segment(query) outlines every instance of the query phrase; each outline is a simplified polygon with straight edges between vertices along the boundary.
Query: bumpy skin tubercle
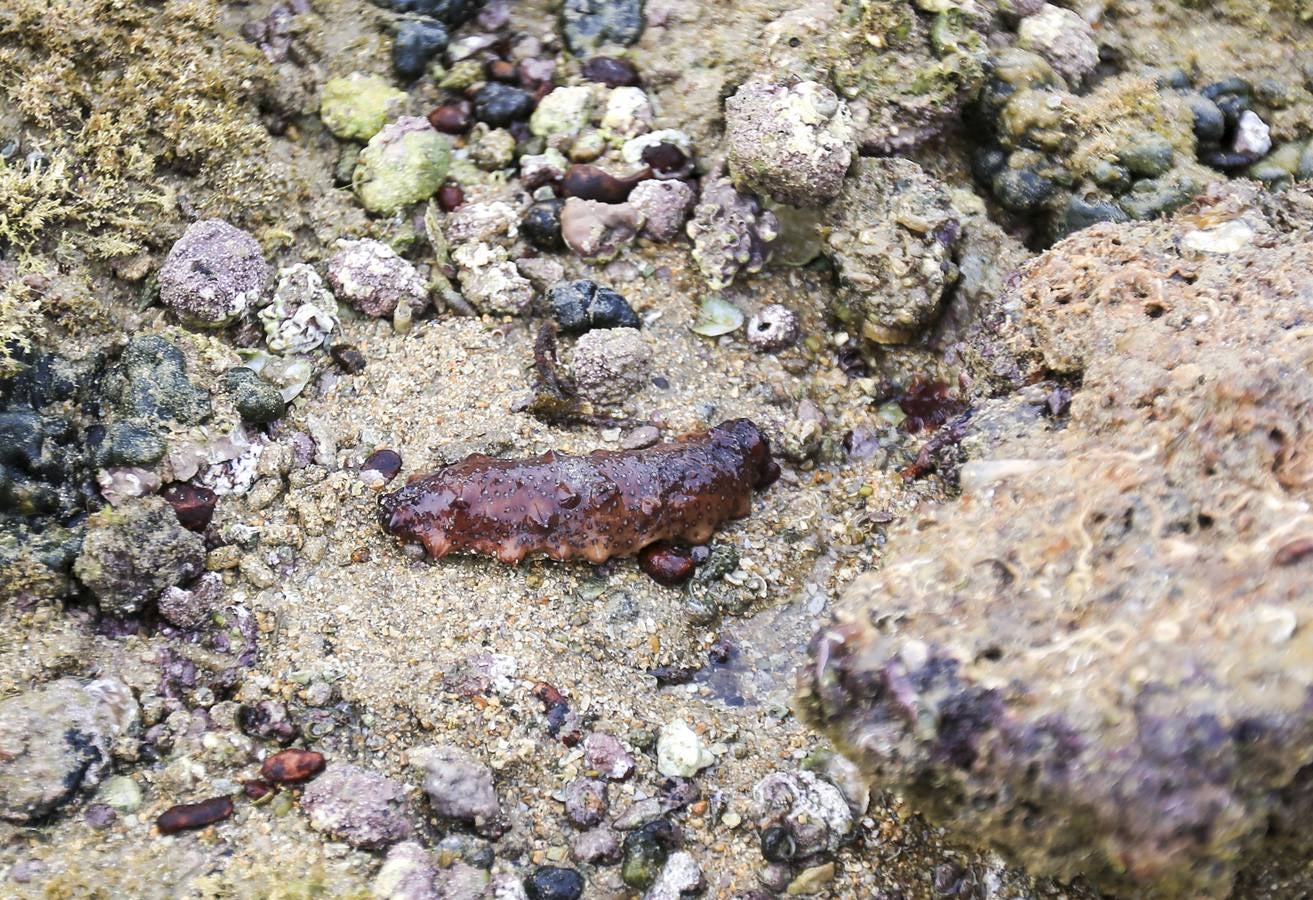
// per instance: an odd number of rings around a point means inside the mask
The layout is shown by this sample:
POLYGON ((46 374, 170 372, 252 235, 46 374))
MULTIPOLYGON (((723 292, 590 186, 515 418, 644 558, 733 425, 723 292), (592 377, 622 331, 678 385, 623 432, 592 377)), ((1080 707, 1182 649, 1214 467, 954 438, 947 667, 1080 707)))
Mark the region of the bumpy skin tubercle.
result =
POLYGON ((738 419, 640 451, 597 451, 582 457, 549 452, 532 459, 510 460, 474 455, 380 498, 380 521, 386 531, 404 541, 422 544, 434 559, 458 551, 485 553, 511 564, 537 552, 562 561, 582 557, 596 564, 614 556, 627 556, 660 539, 704 543, 721 522, 749 514, 752 489, 772 484, 780 470, 771 457, 768 440, 751 420, 738 419))

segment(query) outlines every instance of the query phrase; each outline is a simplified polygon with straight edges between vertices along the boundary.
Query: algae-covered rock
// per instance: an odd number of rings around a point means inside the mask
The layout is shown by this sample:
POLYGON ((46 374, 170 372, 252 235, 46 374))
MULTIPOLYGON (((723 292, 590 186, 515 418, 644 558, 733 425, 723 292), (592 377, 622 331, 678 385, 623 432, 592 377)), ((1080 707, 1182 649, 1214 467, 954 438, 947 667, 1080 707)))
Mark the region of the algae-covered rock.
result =
POLYGON ((115 410, 122 416, 156 422, 171 420, 183 425, 199 424, 209 417, 211 410, 209 393, 192 384, 187 375, 185 356, 179 348, 162 337, 147 335, 132 339, 123 351, 119 361, 106 377, 105 392, 115 410))
POLYGON ((157 497, 146 497, 117 509, 106 507, 87 519, 87 533, 73 568, 75 575, 95 596, 105 612, 120 616, 131 615, 159 597, 166 589, 198 575, 204 568, 205 546, 200 536, 181 527, 171 505, 157 497))
POLYGON ((863 335, 879 343, 904 343, 935 318, 946 289, 956 280, 959 273, 952 257, 961 232, 959 217, 952 208, 946 188, 910 161, 899 159, 861 159, 826 216, 829 233, 824 251, 833 260, 841 287, 838 297, 840 316, 860 323, 863 335))
POLYGON ((362 205, 371 212, 386 214, 405 206, 431 197, 441 185, 450 165, 451 147, 448 138, 433 129, 426 119, 415 117, 402 117, 374 135, 359 156, 352 178, 352 185, 362 205))
POLYGON ((88 683, 74 678, 64 678, 38 689, 0 701, 0 819, 20 823, 41 819, 69 800, 80 788, 96 786, 111 759, 113 741, 135 729, 139 719, 139 708, 129 688, 117 679, 107 678, 88 683))
POLYGON ((354 72, 347 76, 331 79, 324 85, 320 106, 320 114, 325 126, 336 136, 345 140, 367 141, 380 131, 400 108, 407 95, 380 76, 354 72))
POLYGON ((533 134, 544 137, 559 133, 575 134, 588 124, 592 106, 593 89, 586 85, 557 87, 544 96, 539 102, 530 119, 530 129, 533 134))
POLYGON ((1271 198, 1256 185, 1235 183, 1213 190, 1170 222, 1091 226, 1025 266, 1010 299, 1034 337, 1043 369, 1078 383, 1065 419, 1040 397, 1024 424, 981 431, 960 471, 962 500, 915 516, 891 531, 882 568, 858 581, 812 643, 802 700, 805 713, 868 773, 959 838, 999 847, 1035 872, 1070 879, 1082 874, 1104 892, 1147 897, 1224 897, 1240 869, 1269 853, 1308 857, 1308 771, 1312 771, 1313 595, 1308 589, 1313 547, 1313 346, 1298 336, 1313 313, 1306 275, 1313 262, 1313 196, 1302 190, 1271 198))

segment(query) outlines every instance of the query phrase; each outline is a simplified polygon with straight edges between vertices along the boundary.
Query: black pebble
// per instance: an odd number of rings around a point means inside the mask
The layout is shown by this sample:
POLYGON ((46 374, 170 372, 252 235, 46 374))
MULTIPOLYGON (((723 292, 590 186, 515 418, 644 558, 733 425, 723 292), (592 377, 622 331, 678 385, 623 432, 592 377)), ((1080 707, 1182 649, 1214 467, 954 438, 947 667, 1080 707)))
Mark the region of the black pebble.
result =
POLYGON ((550 866, 541 866, 525 879, 524 885, 527 896, 532 900, 576 900, 583 894, 584 880, 579 871, 569 868, 550 866))
POLYGON ((1190 104, 1193 115, 1193 127, 1196 138, 1200 144, 1216 145, 1222 141, 1226 128, 1226 119, 1221 109, 1211 100, 1201 96, 1190 98, 1190 104))
POLYGON ((1052 195, 1054 188, 1053 182, 1029 169, 1013 169, 1007 168, 1000 172, 995 178, 993 184, 993 192, 1001 204, 1013 212, 1024 213, 1036 211, 1052 195))
POLYGON ((623 296, 612 289, 600 286, 590 280, 582 279, 575 281, 558 283, 549 289, 548 294, 554 314, 562 330, 567 333, 581 333, 594 328, 641 327, 640 320, 623 296))
POLYGON ((526 213, 521 224, 521 230, 532 244, 539 249, 547 251, 556 251, 563 250, 565 246, 561 234, 560 216, 564 204, 563 200, 555 199, 538 202, 532 205, 526 213))
POLYGON ((442 23, 431 19, 403 21, 396 31, 392 56, 394 69, 400 75, 407 78, 414 78, 422 74, 432 58, 447 47, 449 38, 447 30, 442 23))
POLYGON ((1007 163, 1008 153, 999 145, 978 147, 974 150, 971 157, 971 168, 973 176, 980 182, 984 184, 990 184, 995 176, 1000 172, 1007 163))
POLYGON ((451 28, 456 28, 473 18, 484 5, 484 0, 375 0, 377 5, 399 12, 419 14, 439 20, 451 28))
POLYGON ((533 96, 525 90, 496 82, 489 82, 482 87, 474 97, 476 119, 496 127, 505 126, 514 121, 527 118, 533 110, 534 106, 533 96))

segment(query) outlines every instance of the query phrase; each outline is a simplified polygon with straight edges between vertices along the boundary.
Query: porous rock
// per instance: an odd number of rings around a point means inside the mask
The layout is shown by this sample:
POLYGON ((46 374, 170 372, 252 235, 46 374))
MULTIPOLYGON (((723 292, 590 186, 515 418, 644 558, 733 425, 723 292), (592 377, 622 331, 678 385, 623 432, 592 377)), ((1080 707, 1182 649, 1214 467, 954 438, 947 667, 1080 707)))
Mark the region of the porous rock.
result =
POLYGON ((384 243, 370 239, 338 241, 339 250, 327 263, 327 278, 336 296, 364 314, 377 317, 391 315, 403 300, 415 310, 421 309, 428 303, 428 289, 422 278, 412 265, 384 243))
POLYGON ((570 370, 580 394, 594 402, 606 404, 620 404, 642 388, 650 373, 653 352, 640 331, 633 328, 610 328, 588 331, 577 340, 571 359, 570 370))
POLYGON ((407 815, 405 786, 382 775, 348 763, 335 762, 306 787, 300 800, 314 829, 363 849, 378 849, 409 837, 412 830, 407 815))
POLYGON ((1244 866, 1271 858, 1307 858, 1313 733, 1309 578, 1313 543, 1313 346, 1295 336, 1313 314, 1313 296, 1305 287, 1312 256, 1313 197, 1305 189, 1270 197, 1250 183, 1216 187, 1170 222, 1091 226, 1026 265, 1011 296, 1039 347, 1042 368, 1078 383, 1061 428, 1049 414, 981 443, 959 472, 963 498, 891 530, 881 569, 858 580, 812 644, 801 707, 856 763, 956 837, 1001 847, 1036 873, 1086 878, 1103 891, 1136 896, 1226 897, 1244 866))
POLYGON ((760 271, 770 256, 770 244, 778 235, 778 221, 773 213, 763 208, 755 197, 738 192, 727 177, 709 175, 702 180, 700 199, 687 226, 687 232, 694 242, 693 257, 709 286, 715 290, 727 287, 740 272, 753 273, 760 271))
POLYGON ((463 751, 451 746, 443 745, 415 750, 410 755, 412 763, 422 768, 425 774, 423 787, 435 812, 445 818, 474 822, 490 819, 498 813, 499 806, 490 769, 463 751))
POLYGON ((270 280, 270 266, 265 262, 259 243, 249 234, 218 218, 192 222, 173 246, 160 271, 158 279, 161 301, 187 323, 205 327, 221 327, 237 317, 262 296, 270 280))

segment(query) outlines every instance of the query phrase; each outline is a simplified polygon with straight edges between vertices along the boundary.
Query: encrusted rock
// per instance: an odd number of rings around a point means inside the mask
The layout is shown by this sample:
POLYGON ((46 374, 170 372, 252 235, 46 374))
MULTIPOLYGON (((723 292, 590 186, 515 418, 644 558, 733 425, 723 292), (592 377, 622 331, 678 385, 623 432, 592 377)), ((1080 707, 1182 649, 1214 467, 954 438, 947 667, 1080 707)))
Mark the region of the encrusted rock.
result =
POLYGON ((1098 65, 1099 53, 1092 29, 1078 14, 1070 10, 1046 3, 1039 12, 1023 19, 1018 30, 1018 46, 1039 53, 1072 85, 1079 85, 1098 65))
POLYGON ((857 152, 852 118, 845 103, 824 85, 811 81, 783 84, 754 79, 744 84, 724 102, 729 171, 734 179, 757 193, 794 206, 816 206, 828 202, 838 194, 844 176, 857 152))
POLYGON ((978 443, 959 472, 963 497, 891 530, 882 567, 859 580, 812 644, 802 708, 859 765, 952 835, 1003 848, 1033 871, 1066 879, 1084 876, 1102 891, 1130 895, 1225 897, 1246 863, 1271 854, 1302 861, 1310 851, 1308 768, 1313 761, 1310 654, 1312 534, 1306 509, 1313 500, 1313 346, 1292 336, 1313 314, 1306 276, 1313 263, 1313 196, 1301 188, 1271 197, 1250 182, 1212 188, 1172 222, 1091 226, 1025 265, 1010 299, 1035 339, 1043 367, 1076 385, 1068 408, 1061 404, 978 443), (1212 229, 1217 241, 1190 237, 1212 229))
POLYGON ((520 315, 527 311, 535 299, 535 291, 527 279, 520 274, 505 248, 485 243, 470 243, 457 246, 451 252, 451 258, 458 268, 458 274, 463 296, 479 311, 501 315, 520 315))
POLYGON ((325 125, 335 136, 347 140, 367 141, 382 129, 387 122, 400 108, 407 95, 380 76, 354 72, 347 76, 331 79, 324 85, 320 106, 320 115, 325 125))
POLYGON ((771 304, 761 309, 748 320, 746 332, 747 341, 754 349, 765 352, 775 351, 791 346, 797 341, 799 330, 797 316, 781 304, 771 304))
POLYGON ((566 0, 561 9, 561 24, 566 43, 571 52, 579 56, 586 56, 600 47, 608 44, 629 45, 637 40, 643 28, 643 0, 566 0))
POLYGON ((118 616, 132 615, 148 603, 155 600, 168 588, 190 579, 203 572, 205 549, 202 538, 181 526, 171 506, 159 497, 145 497, 115 509, 107 507, 89 517, 87 534, 74 567, 75 576, 95 595, 103 611, 118 616))
POLYGON ((686 183, 679 180, 661 180, 651 179, 638 183, 630 193, 627 203, 643 217, 642 235, 656 242, 670 241, 682 231, 695 199, 694 190, 686 183))
POLYGON ((945 291, 959 276, 952 254, 960 236, 960 222, 950 203, 947 189, 908 160, 892 159, 860 159, 827 216, 830 232, 825 252, 832 258, 839 280, 839 317, 861 323, 863 335, 880 343, 905 343, 935 318, 945 291))
POLYGON ((38 689, 0 701, 0 819, 18 823, 32 822, 49 815, 81 788, 96 786, 111 760, 111 748, 117 739, 128 734, 138 725, 139 709, 130 689, 120 681, 110 678, 87 683, 78 679, 64 678, 38 689))
POLYGON ((714 763, 715 758, 688 724, 682 720, 672 720, 661 728, 657 743, 657 768, 661 774, 670 777, 690 778, 702 769, 714 763))
POLYGON ((174 586, 168 587, 158 599, 158 606, 161 616, 171 624, 184 629, 193 629, 203 624, 218 610, 223 591, 222 578, 216 573, 206 573, 187 589, 174 586))
POLYGON ((575 134, 584 128, 589 122, 594 93, 592 87, 586 86, 557 86, 540 100, 530 119, 530 128, 533 134, 545 137, 557 134, 575 134))
POLYGON ((580 337, 576 343, 570 362, 570 372, 581 395, 595 402, 603 404, 620 404, 632 396, 645 385, 650 374, 652 355, 650 347, 639 330, 632 328, 610 328, 589 331, 580 337))
POLYGON ((475 822, 486 821, 497 815, 499 806, 490 769, 459 749, 449 746, 438 746, 412 751, 410 760, 426 772, 423 786, 435 812, 444 818, 475 822))
POLYGON ((116 367, 110 371, 105 383, 105 393, 117 412, 126 417, 159 422, 171 420, 183 425, 198 424, 208 418, 211 412, 210 398, 207 392, 197 387, 188 379, 184 354, 177 346, 156 335, 134 337, 125 348, 116 367))
POLYGON ((264 324, 267 344, 270 350, 276 353, 305 353, 320 347, 338 326, 338 307, 335 298, 324 286, 319 276, 311 266, 302 263, 281 269, 272 302, 260 310, 259 317, 264 324))
POLYGON ((778 221, 773 213, 764 209, 755 198, 738 192, 727 178, 709 175, 702 180, 701 196, 686 230, 694 242, 693 257, 711 288, 717 290, 727 287, 740 272, 755 273, 762 269, 769 257, 769 244, 778 236, 778 221))
POLYGON ((343 240, 338 242, 339 251, 327 262, 327 278, 336 296, 364 314, 377 317, 392 315, 403 300, 416 312, 428 304, 428 287, 413 265, 399 256, 387 245, 371 239, 351 241, 343 240))
POLYGON ((337 762, 327 767, 325 771, 305 788, 301 798, 301 806, 307 812, 311 827, 362 849, 377 849, 407 838, 412 832, 406 813, 406 790, 404 785, 379 774, 348 763, 337 762))
POLYGON ((271 274, 259 244, 254 237, 222 220, 209 219, 191 223, 173 246, 160 271, 158 280, 161 301, 187 323, 205 327, 221 327, 241 314, 265 293, 271 274))
POLYGON ((848 839, 853 827, 853 815, 842 792, 833 785, 808 771, 773 773, 760 780, 753 790, 753 799, 757 809, 756 825, 762 844, 763 856, 774 862, 789 862, 814 856, 819 853, 835 851, 848 839))
POLYGON ((404 841, 391 847, 372 884, 371 894, 381 900, 441 900, 441 895, 435 890, 434 881, 437 870, 427 851, 419 844, 412 841, 404 841))
POLYGON ((352 185, 363 206, 372 213, 388 214, 402 207, 431 197, 441 185, 450 165, 451 147, 448 138, 434 129, 425 118, 402 117, 380 130, 360 153, 352 177, 352 185))

